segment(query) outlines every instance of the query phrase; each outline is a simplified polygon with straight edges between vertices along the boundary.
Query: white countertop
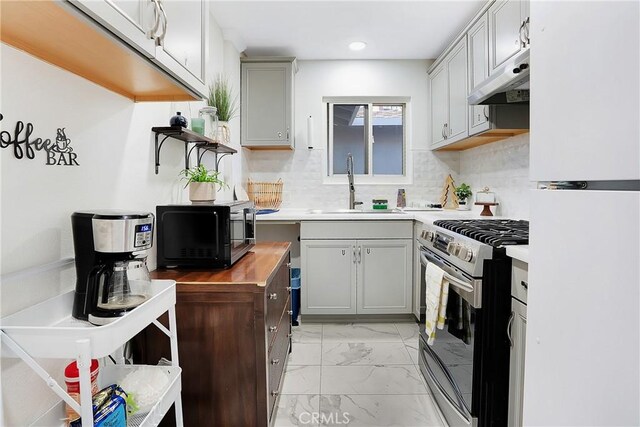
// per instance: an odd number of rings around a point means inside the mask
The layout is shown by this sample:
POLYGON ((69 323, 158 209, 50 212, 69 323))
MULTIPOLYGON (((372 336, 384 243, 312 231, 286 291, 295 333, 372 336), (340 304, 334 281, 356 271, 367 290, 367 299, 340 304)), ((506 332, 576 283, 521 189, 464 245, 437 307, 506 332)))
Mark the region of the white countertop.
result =
MULTIPOLYGON (((432 224, 435 220, 446 219, 497 219, 502 217, 481 217, 478 211, 438 210, 430 211, 414 211, 412 210, 404 212, 400 211, 391 213, 377 213, 373 212, 361 213, 350 213, 346 212, 328 213, 313 213, 311 209, 283 209, 278 212, 256 216, 258 223, 266 223, 312 221, 348 220, 352 221, 363 220, 367 221, 372 220, 414 220, 426 224, 432 224)), ((506 254, 511 257, 526 263, 529 262, 529 245, 506 246, 506 254)), ((327 208, 326 211, 332 211, 332 209, 327 208)))
MULTIPOLYGON (((379 213, 372 212, 360 213, 339 212, 333 213, 313 213, 311 209, 283 209, 278 212, 256 216, 258 222, 288 222, 311 221, 334 220, 416 220, 421 222, 430 224, 439 219, 453 219, 474 218, 476 219, 487 218, 479 216, 479 212, 450 210, 418 211, 403 211, 379 213)), ((332 208, 325 211, 331 212, 332 208)))
POLYGON ((529 262, 529 245, 513 245, 506 247, 506 252, 507 256, 512 257, 510 258, 516 259, 528 264, 529 262))

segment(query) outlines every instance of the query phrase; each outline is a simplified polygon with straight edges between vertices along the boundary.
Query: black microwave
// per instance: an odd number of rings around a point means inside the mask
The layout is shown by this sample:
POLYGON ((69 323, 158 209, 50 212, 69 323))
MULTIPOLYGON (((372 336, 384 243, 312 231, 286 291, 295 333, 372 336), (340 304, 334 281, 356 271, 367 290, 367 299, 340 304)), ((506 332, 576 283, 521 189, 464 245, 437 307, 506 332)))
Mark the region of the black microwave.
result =
POLYGON ((157 235, 157 263, 159 267, 195 267, 226 268, 231 266, 250 250, 255 244, 255 210, 251 202, 237 201, 212 204, 192 205, 168 205, 156 207, 157 235))

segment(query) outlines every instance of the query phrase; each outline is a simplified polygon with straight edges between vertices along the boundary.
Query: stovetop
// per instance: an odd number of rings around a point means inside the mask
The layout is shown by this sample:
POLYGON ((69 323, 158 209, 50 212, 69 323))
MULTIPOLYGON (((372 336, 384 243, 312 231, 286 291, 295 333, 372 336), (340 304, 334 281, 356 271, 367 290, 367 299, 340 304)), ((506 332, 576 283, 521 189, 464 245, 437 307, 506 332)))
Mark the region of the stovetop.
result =
POLYGON ((529 241, 529 222, 525 220, 473 219, 475 220, 440 220, 434 221, 434 225, 454 232, 494 247, 499 247, 509 245, 526 245, 529 241))

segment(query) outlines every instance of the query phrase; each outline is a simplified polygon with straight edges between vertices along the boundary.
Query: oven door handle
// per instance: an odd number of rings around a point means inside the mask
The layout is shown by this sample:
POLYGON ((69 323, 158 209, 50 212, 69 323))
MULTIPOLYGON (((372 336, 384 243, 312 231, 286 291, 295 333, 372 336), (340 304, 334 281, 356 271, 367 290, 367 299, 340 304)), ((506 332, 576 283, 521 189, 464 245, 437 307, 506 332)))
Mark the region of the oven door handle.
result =
MULTIPOLYGON (((474 292, 474 287, 458 279, 445 271, 444 272, 444 277, 449 283, 449 284, 459 288, 464 291, 469 292, 474 292)), ((439 267, 442 268, 443 265, 436 260, 431 258, 422 251, 421 250, 420 256, 421 262, 425 265, 430 262, 435 264, 439 267)))

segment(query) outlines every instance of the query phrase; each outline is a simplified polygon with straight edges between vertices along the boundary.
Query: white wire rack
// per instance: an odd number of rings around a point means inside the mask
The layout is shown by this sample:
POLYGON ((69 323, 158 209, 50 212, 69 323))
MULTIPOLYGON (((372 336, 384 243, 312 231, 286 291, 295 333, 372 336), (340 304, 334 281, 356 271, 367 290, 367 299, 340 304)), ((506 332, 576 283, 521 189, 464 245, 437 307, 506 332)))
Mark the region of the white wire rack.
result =
MULTIPOLYGON (((46 382, 46 384, 63 400, 32 425, 49 427, 64 424, 64 402, 68 403, 82 418, 82 427, 93 427, 93 420, 90 378, 91 359, 106 357, 132 338, 150 324, 154 324, 170 338, 172 366, 158 366, 153 368, 165 370, 169 377, 169 382, 161 397, 149 412, 131 417, 128 421, 128 426, 157 426, 171 405, 175 403, 176 421, 178 427, 183 427, 181 396, 181 370, 178 363, 178 350, 176 330, 175 307, 176 298, 175 281, 155 279, 152 283, 152 298, 112 323, 102 326, 96 326, 72 318, 73 291, 43 302, 2 319, 0 337, 13 354, 4 354, 5 357, 19 357, 46 382), (79 368, 81 401, 89 404, 79 405, 34 358, 75 359, 79 368), (164 313, 169 314, 169 330, 157 320, 164 313)), ((101 368, 99 380, 102 386, 116 383, 137 367, 129 365, 109 365, 101 368)))

